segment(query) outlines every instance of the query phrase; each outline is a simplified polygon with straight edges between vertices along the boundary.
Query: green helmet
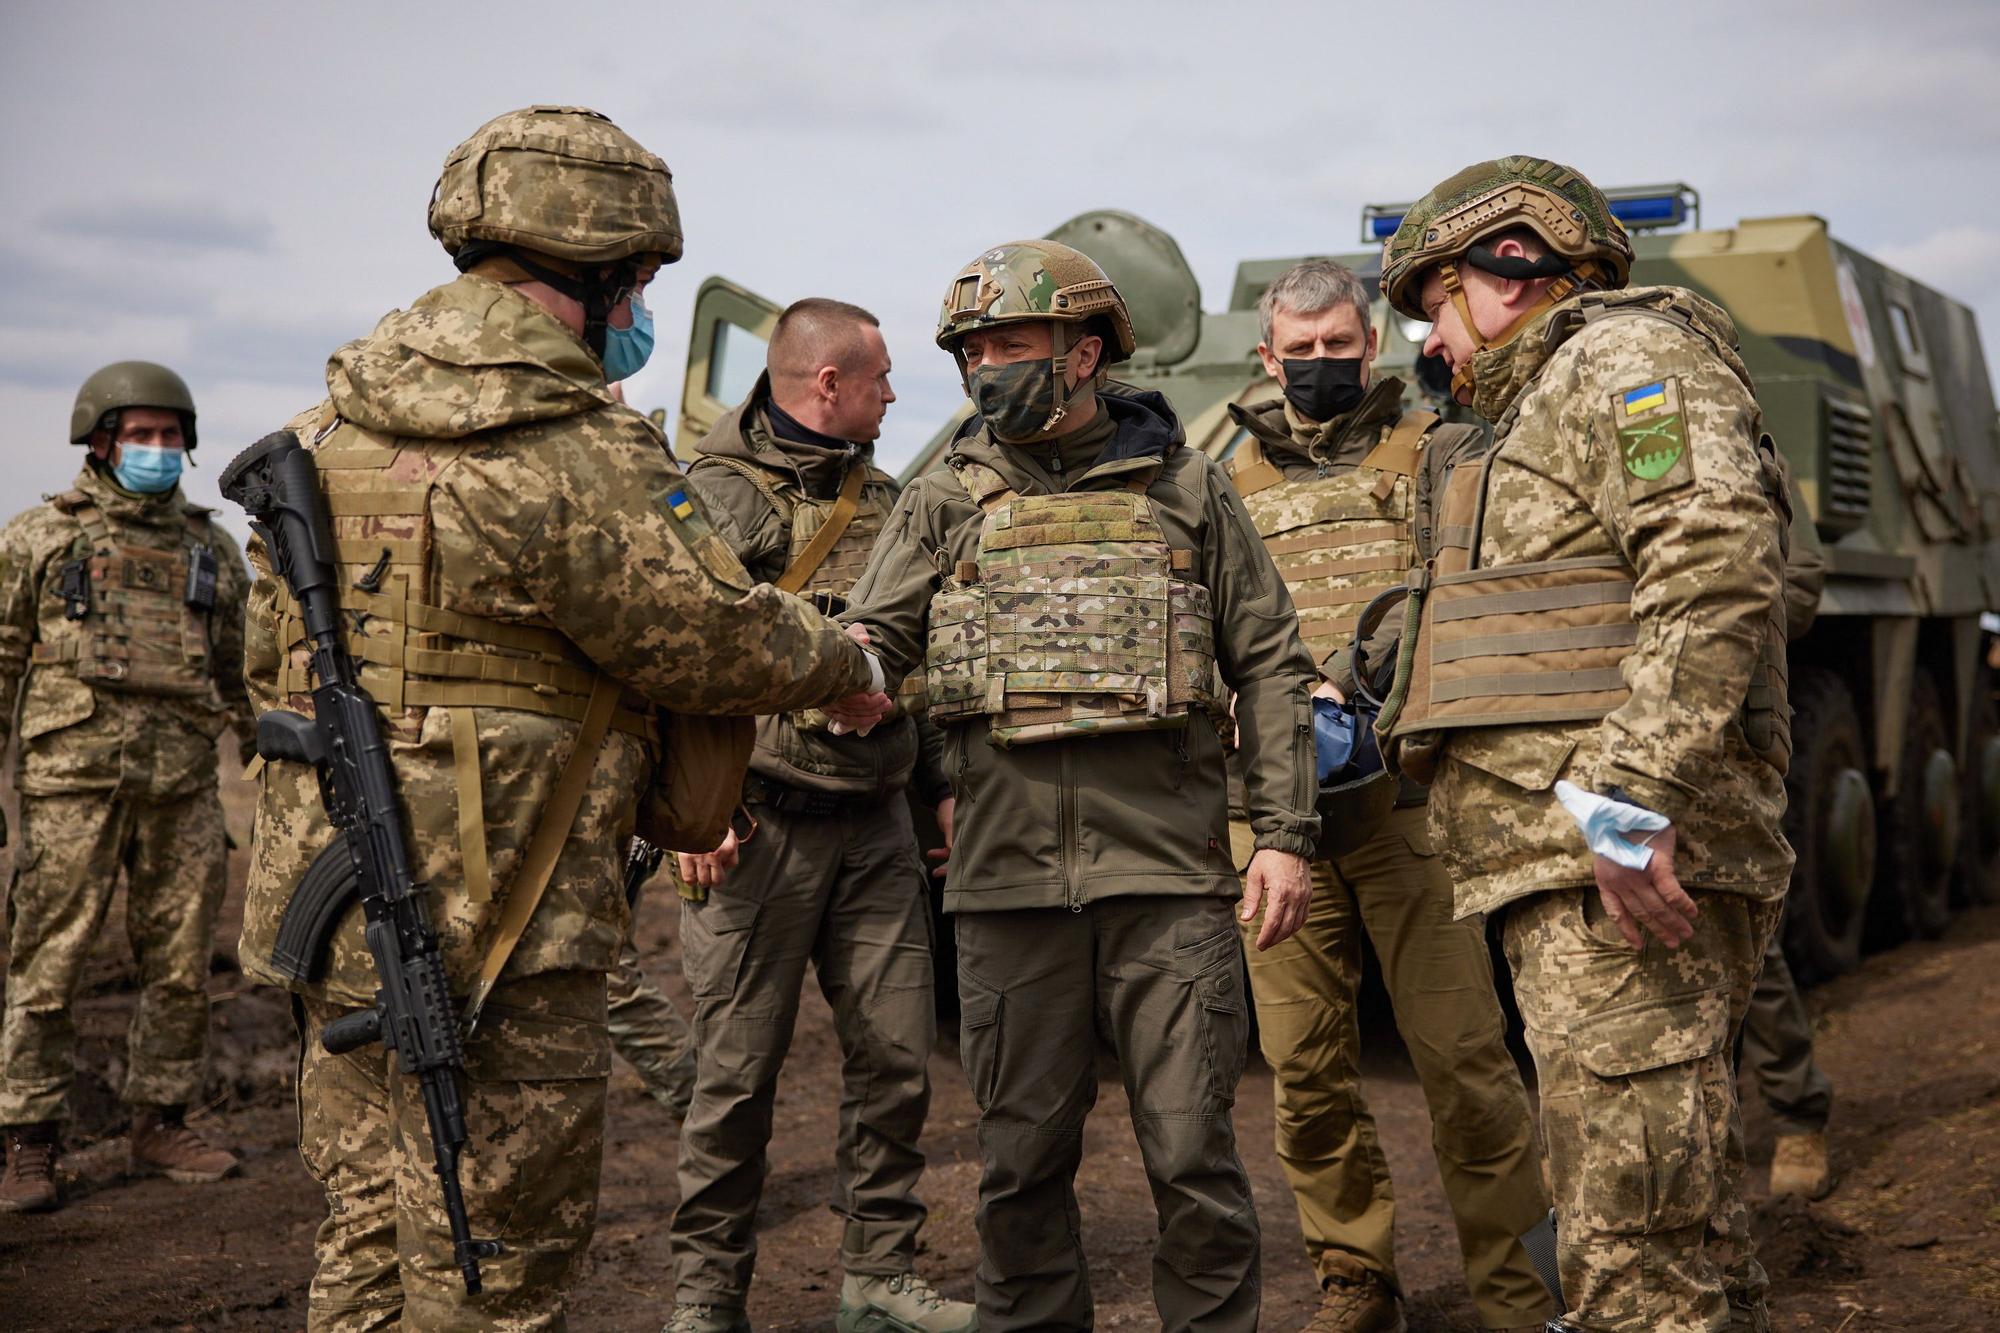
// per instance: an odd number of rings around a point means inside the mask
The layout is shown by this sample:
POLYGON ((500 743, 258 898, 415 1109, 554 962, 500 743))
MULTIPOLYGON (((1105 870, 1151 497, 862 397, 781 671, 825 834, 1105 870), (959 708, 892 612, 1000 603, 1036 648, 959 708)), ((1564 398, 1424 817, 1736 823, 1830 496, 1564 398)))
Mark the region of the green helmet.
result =
POLYGON ((1554 253, 1534 263, 1541 271, 1504 271, 1505 277, 1537 277, 1570 274, 1579 280, 1587 279, 1610 289, 1625 287, 1633 257, 1632 245, 1599 189, 1576 171, 1543 158, 1515 155, 1471 165, 1440 183, 1410 208, 1383 249, 1381 291, 1392 307, 1415 320, 1426 318, 1417 298, 1427 269, 1448 263, 1447 286, 1455 285, 1458 262, 1490 270, 1496 261, 1479 243, 1501 232, 1526 226, 1554 253))
POLYGON ((1111 335, 1101 362, 1104 366, 1129 359, 1137 345, 1126 304, 1100 266, 1081 251, 1048 239, 1011 241, 989 249, 963 267, 947 289, 935 338, 941 348, 956 353, 956 341, 971 330, 1006 322, 1051 321, 1063 324, 1081 324, 1102 317, 1111 335))
POLYGON ((192 450, 196 442, 194 401, 184 380, 176 372, 152 362, 124 361, 105 366, 91 375, 80 388, 73 406, 70 439, 72 444, 87 444, 93 431, 102 425, 115 430, 115 422, 106 423, 106 417, 124 408, 148 407, 175 411, 181 415, 184 446, 192 450))
POLYGON ((683 237, 668 166, 600 113, 585 108, 541 105, 510 112, 490 120, 448 156, 434 189, 428 216, 429 230, 454 257, 475 240, 519 248, 583 265, 605 265, 637 255, 656 254, 669 263, 682 256, 683 237))

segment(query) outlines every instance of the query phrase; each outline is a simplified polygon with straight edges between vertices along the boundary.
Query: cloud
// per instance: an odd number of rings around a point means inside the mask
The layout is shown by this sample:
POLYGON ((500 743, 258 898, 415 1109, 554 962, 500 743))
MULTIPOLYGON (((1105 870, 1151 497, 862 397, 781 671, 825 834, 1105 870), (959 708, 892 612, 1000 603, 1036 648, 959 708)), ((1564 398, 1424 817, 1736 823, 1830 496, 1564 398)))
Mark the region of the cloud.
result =
MULTIPOLYGON (((1965 297, 1990 295, 2000 291, 2000 228, 1979 224, 1959 224, 1937 230, 1914 242, 1881 245, 1875 256, 1885 263, 1944 291, 1965 297)), ((2000 330, 1989 330, 1990 336, 2000 336, 2000 330)))
POLYGON ((162 200, 115 200, 103 205, 75 206, 45 213, 40 222, 60 239, 110 242, 122 246, 247 254, 268 253, 276 230, 268 218, 246 214, 225 212, 193 202, 162 200))

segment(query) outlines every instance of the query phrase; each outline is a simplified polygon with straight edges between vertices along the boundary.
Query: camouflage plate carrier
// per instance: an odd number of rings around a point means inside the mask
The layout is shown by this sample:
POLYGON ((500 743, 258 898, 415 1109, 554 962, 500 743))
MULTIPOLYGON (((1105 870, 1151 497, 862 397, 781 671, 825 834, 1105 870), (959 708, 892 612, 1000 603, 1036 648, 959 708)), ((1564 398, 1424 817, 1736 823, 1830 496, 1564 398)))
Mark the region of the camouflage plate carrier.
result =
POLYGON ((1001 747, 1082 736, 1185 726, 1193 708, 1220 719, 1227 706, 1215 684, 1214 626, 1209 590, 1189 578, 1194 552, 1171 549, 1139 481, 1128 489, 1025 496, 1011 491, 999 474, 977 463, 960 463, 958 475, 985 512, 976 562, 960 562, 931 603, 926 670, 931 717, 940 723, 991 714, 991 741, 1001 747))
POLYGON ((210 659, 209 618, 215 604, 217 571, 207 509, 185 504, 187 541, 168 551, 122 541, 90 496, 79 489, 51 497, 50 505, 77 521, 83 533, 65 579, 69 610, 63 624, 76 627, 72 635, 34 643, 31 660, 36 667, 63 666, 92 687, 127 693, 181 697, 209 697, 215 694, 210 659))
MULTIPOLYGON (((1500 444, 1478 465, 1455 469, 1441 503, 1436 555, 1413 573, 1396 678, 1377 723, 1386 756, 1419 782, 1433 776, 1442 733, 1453 728, 1599 720, 1630 698, 1620 666, 1638 641, 1631 606, 1636 574, 1618 553, 1482 568, 1477 563, 1490 471, 1515 416, 1512 409, 1495 425, 1500 444)), ((1752 748, 1783 772, 1791 751, 1787 708, 1784 606, 1781 599, 1773 607, 1743 710, 1743 729, 1752 748)), ((1702 338, 1748 386, 1751 379, 1735 349, 1720 345, 1681 306, 1678 288, 1644 288, 1583 295, 1553 315, 1546 336, 1557 342, 1589 323, 1606 319, 1659 318, 1702 338)), ((1777 514, 1790 514, 1776 449, 1760 420, 1756 429, 1764 488, 1777 514)))

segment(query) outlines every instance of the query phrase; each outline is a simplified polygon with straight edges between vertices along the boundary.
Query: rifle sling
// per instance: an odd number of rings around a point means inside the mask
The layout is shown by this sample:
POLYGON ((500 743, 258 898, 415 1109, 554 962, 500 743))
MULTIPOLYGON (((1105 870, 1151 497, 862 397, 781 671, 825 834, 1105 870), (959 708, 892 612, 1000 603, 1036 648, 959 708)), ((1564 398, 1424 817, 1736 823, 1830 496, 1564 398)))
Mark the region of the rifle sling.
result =
POLYGON ((479 972, 461 1016, 462 1030, 468 1040, 475 1030, 483 1006, 526 929, 546 889, 581 804, 622 690, 617 680, 601 673, 594 683, 573 750, 532 833, 479 972))
POLYGON ((859 500, 868 468, 857 460, 850 463, 836 502, 827 517, 805 549, 793 560, 776 581, 776 586, 786 592, 795 594, 803 589, 841 537, 858 511, 859 500))

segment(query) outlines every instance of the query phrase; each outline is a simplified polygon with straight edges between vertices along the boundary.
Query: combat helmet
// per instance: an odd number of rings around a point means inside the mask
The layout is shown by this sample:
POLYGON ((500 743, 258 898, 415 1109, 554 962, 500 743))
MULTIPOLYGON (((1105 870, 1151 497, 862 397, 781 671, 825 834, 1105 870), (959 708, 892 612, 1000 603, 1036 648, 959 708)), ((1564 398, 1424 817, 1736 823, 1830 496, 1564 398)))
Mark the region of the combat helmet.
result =
POLYGON ((942 304, 936 336, 937 345, 954 355, 965 381, 967 368, 958 341, 970 331, 1011 322, 1047 321, 1053 325, 1051 360, 1056 392, 1054 410, 1042 429, 1047 430, 1062 418, 1074 393, 1064 382, 1067 353, 1079 337, 1092 332, 1103 338, 1105 348, 1095 376, 1101 382, 1106 367, 1129 359, 1138 346, 1125 302, 1099 264, 1079 250, 1045 238, 1007 242, 990 248, 965 265, 952 280, 942 304))
POLYGON ((175 411, 180 416, 184 447, 191 451, 196 443, 196 408, 184 379, 166 367, 146 361, 122 361, 105 366, 88 377, 78 391, 72 411, 70 442, 77 445, 87 444, 94 429, 116 430, 116 414, 123 408, 146 407, 175 411))
MULTIPOLYGON (((1418 300, 1424 274, 1434 265, 1470 336, 1480 338, 1463 296, 1458 267, 1462 263, 1508 279, 1556 278, 1542 298, 1505 330, 1479 342, 1480 351, 1506 344, 1541 312, 1587 285, 1614 289, 1626 286, 1633 257, 1631 242, 1600 191, 1580 173, 1547 159, 1516 155, 1470 165, 1436 186, 1408 210, 1384 247, 1380 288, 1391 307, 1416 320, 1427 318, 1418 300), (1551 252, 1538 259, 1497 257, 1483 242, 1517 227, 1531 230, 1551 252)), ((1463 368, 1454 377, 1454 391, 1462 387, 1463 368)))
POLYGON ((582 107, 538 105, 506 113, 487 122, 448 155, 431 197, 427 225, 463 272, 499 257, 585 306, 587 343, 602 355, 604 316, 633 284, 642 256, 657 255, 661 263, 672 263, 683 255, 683 235, 669 167, 601 113, 582 107))

